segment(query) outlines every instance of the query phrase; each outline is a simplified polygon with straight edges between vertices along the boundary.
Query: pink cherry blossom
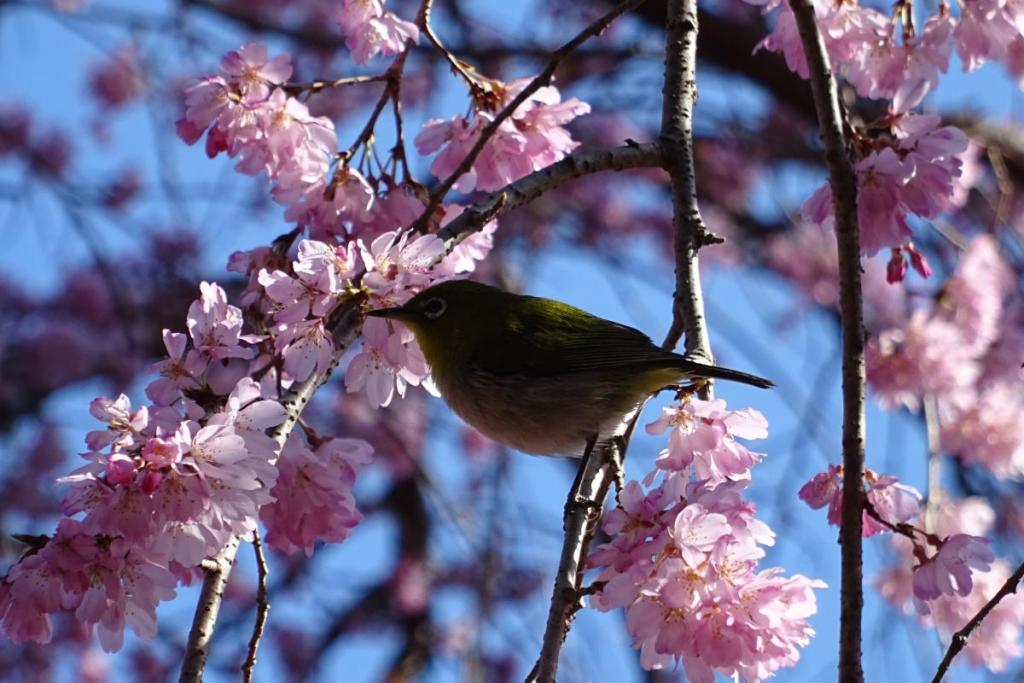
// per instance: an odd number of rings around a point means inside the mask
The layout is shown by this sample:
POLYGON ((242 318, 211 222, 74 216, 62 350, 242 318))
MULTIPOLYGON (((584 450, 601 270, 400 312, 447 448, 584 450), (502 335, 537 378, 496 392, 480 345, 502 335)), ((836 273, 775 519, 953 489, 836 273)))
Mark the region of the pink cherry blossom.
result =
POLYGON ((236 85, 244 96, 250 100, 262 100, 269 94, 270 86, 284 84, 292 75, 291 57, 285 54, 269 59, 266 46, 258 43, 249 43, 236 50, 226 53, 220 63, 221 72, 232 84, 236 85))
MULTIPOLYGON (((817 610, 813 590, 825 584, 799 576, 783 578, 778 569, 759 570, 758 561, 765 555, 762 546, 774 543, 774 533, 754 516, 754 506, 744 501, 741 494, 748 481, 711 478, 693 481, 669 468, 660 459, 657 468, 643 480, 650 489, 635 481, 627 482, 620 495, 619 506, 605 517, 604 528, 611 540, 591 552, 588 563, 601 569, 596 581, 602 588, 590 600, 599 611, 625 607, 627 627, 644 669, 658 669, 681 663, 689 680, 712 683, 716 672, 759 682, 783 667, 794 666, 813 633, 806 620, 817 610), (651 486, 660 475, 661 483, 651 486)), ((700 438, 715 448, 735 435, 744 438, 765 438, 766 422, 755 411, 729 411, 723 401, 691 401, 667 411, 647 430, 658 434, 673 426, 673 438, 682 426, 691 441, 701 425, 717 428, 700 438)))
POLYGON ((429 374, 429 368, 412 332, 400 323, 375 318, 366 320, 363 327, 364 337, 362 350, 350 361, 345 377, 346 391, 351 392, 365 391, 371 405, 382 407, 389 405, 395 395, 404 397, 408 386, 421 386, 434 395, 438 393, 429 374))
MULTIPOLYGON (((484 147, 470 170, 459 177, 455 186, 460 192, 468 193, 474 190, 494 190, 559 160, 578 145, 563 126, 579 116, 590 112, 589 105, 574 98, 562 102, 560 92, 553 86, 545 86, 534 93, 505 120, 484 147)), ((490 112, 478 109, 470 119, 458 116, 446 121, 434 119, 427 121, 414 142, 421 155, 439 152, 431 165, 431 173, 442 180, 452 174, 467 155, 482 131, 495 116, 490 112)), ((497 84, 502 106, 512 101, 529 83, 531 79, 521 79, 505 84, 497 84)))
POLYGON ((763 454, 749 451, 732 437, 759 439, 767 437, 766 422, 761 414, 751 410, 736 412, 726 410, 724 400, 707 401, 690 398, 677 406, 664 408, 660 419, 646 427, 649 434, 662 434, 669 426, 673 427, 667 448, 658 455, 658 467, 662 469, 688 471, 692 466, 698 478, 718 483, 732 479, 747 479, 752 466, 763 458, 763 454))
POLYGON ((352 59, 358 64, 364 64, 373 57, 379 54, 385 56, 398 53, 404 50, 407 42, 411 40, 413 44, 419 43, 419 30, 415 24, 401 19, 391 12, 384 12, 384 0, 343 0, 341 9, 336 16, 336 20, 346 37, 346 45, 352 52, 352 59))
POLYGON ((322 242, 304 240, 299 243, 299 256, 294 265, 294 277, 290 274, 279 270, 271 272, 264 270, 258 275, 258 282, 263 286, 268 297, 279 306, 274 312, 274 322, 286 324, 305 320, 308 316, 325 317, 337 302, 345 282, 355 274, 354 251, 339 247, 335 248, 322 242))
POLYGON ((141 434, 149 424, 149 412, 145 406, 132 412, 130 399, 124 394, 120 394, 114 401, 104 397, 99 397, 90 402, 89 413, 98 420, 107 424, 107 428, 103 430, 91 431, 86 435, 86 444, 94 452, 112 444, 122 448, 130 448, 139 442, 141 434))
POLYGON ((1018 478, 1024 475, 1024 422, 1020 419, 1024 411, 1024 403, 1019 386, 1007 384, 997 384, 982 390, 979 394, 967 393, 950 402, 941 420, 940 443, 943 450, 960 458, 964 463, 981 465, 1001 478, 1018 478))
POLYGON ((163 339, 168 358, 156 363, 153 369, 161 376, 146 387, 147 397, 159 406, 169 406, 179 399, 183 390, 194 390, 200 387, 198 376, 205 372, 206 364, 198 352, 191 351, 186 354, 188 338, 185 334, 172 332, 166 328, 163 332, 163 339))
MULTIPOLYGON (((866 497, 876 514, 891 525, 906 522, 919 515, 920 493, 914 488, 901 483, 891 475, 879 475, 869 469, 865 471, 866 497)), ((816 474, 799 490, 799 497, 813 509, 819 509, 828 505, 828 523, 839 527, 842 521, 843 485, 843 466, 830 465, 827 471, 816 474)), ((862 536, 869 537, 889 531, 889 527, 865 510, 862 516, 862 536)))
POLYGON ((920 600, 932 600, 942 595, 967 595, 971 592, 973 585, 972 575, 975 571, 987 573, 994 558, 985 538, 964 534, 955 534, 943 540, 936 554, 915 568, 913 582, 914 595, 920 600))
POLYGON ((995 239, 987 235, 981 235, 972 240, 963 254, 954 274, 944 286, 945 295, 949 297, 950 318, 961 328, 963 341, 979 353, 987 349, 995 340, 999 333, 1005 299, 1016 287, 1015 278, 1011 269, 1002 255, 995 239))
POLYGON ((960 19, 955 31, 957 50, 965 71, 975 71, 987 60, 997 61, 1004 58, 1012 41, 1020 35, 1020 28, 1010 10, 1010 3, 1005 0, 969 0, 963 4, 960 19))
POLYGON ((278 464, 280 475, 271 493, 274 501, 261 509, 260 516, 267 528, 266 542, 273 548, 290 553, 302 549, 310 557, 317 542, 337 543, 343 541, 361 520, 352 492, 358 470, 370 461, 373 449, 364 441, 353 439, 330 439, 318 447, 315 453, 305 446, 299 436, 293 433, 282 451, 278 464))
POLYGON ((968 345, 964 344, 960 327, 944 320, 931 317, 923 310, 917 310, 902 328, 887 330, 869 339, 866 350, 867 376, 872 389, 884 407, 893 407, 901 404, 917 410, 924 395, 943 395, 963 390, 977 378, 979 370, 976 359, 968 345))

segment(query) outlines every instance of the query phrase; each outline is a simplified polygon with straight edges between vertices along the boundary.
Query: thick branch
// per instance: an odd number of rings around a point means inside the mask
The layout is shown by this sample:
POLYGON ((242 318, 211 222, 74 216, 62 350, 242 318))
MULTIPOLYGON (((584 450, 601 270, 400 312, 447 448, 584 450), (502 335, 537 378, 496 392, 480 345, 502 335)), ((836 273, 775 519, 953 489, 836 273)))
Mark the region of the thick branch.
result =
POLYGON ((1003 599, 1016 592, 1019 585, 1024 578, 1024 563, 1022 563, 997 592, 965 626, 953 635, 948 649, 933 678, 931 683, 940 683, 950 667, 954 659, 967 644, 969 638, 972 633, 1003 599))
POLYGON ((534 668, 526 679, 527 683, 555 683, 560 652, 576 614, 583 606, 583 578, 588 548, 597 530, 605 498, 611 485, 620 472, 630 437, 642 405, 624 418, 629 426, 623 437, 596 444, 590 457, 584 457, 580 464, 579 484, 570 490, 565 508, 563 525, 564 539, 540 653, 534 668))
POLYGON ((201 682, 224 592, 239 546, 239 539, 234 536, 218 554, 203 563, 206 572, 192 627, 188 639, 179 679, 180 683, 197 683, 201 682))
POLYGON ((673 298, 673 322, 664 344, 666 348, 673 348, 684 332, 686 355, 707 363, 714 362, 706 326, 699 270, 698 251, 703 245, 715 242, 704 224, 698 207, 692 133, 693 109, 696 99, 696 53, 698 26, 695 0, 668 0, 666 23, 665 74, 660 140, 663 166, 671 175, 675 262, 675 290, 673 298))
POLYGON ((823 41, 815 22, 814 10, 809 0, 790 0, 809 65, 811 87, 825 148, 833 199, 839 258, 840 304, 843 347, 842 372, 843 428, 842 444, 844 471, 840 540, 842 552, 839 679, 845 683, 857 683, 863 680, 861 657, 863 594, 862 517, 864 506, 863 486, 865 426, 865 380, 863 314, 860 274, 860 250, 857 211, 857 183, 848 154, 836 82, 832 75, 823 41))
POLYGON ((629 144, 616 148, 592 150, 570 154, 560 161, 526 176, 487 196, 469 207, 437 233, 446 243, 449 249, 470 234, 479 230, 487 223, 499 215, 529 202, 567 181, 586 175, 609 170, 619 171, 629 169, 654 167, 660 164, 660 153, 657 145, 653 143, 629 144))

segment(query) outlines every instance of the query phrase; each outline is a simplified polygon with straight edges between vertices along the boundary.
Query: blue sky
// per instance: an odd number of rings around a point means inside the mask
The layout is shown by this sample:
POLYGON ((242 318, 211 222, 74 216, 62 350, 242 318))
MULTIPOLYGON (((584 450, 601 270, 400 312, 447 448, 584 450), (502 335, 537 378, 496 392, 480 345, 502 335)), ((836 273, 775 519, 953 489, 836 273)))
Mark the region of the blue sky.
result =
MULTIPOLYGON (((749 490, 763 518, 780 534, 764 564, 826 580, 831 588, 819 593, 819 612, 812 621, 818 633, 797 669, 779 673, 780 682, 830 679, 836 663, 839 570, 836 531, 796 499, 796 491, 814 473, 839 460, 838 348, 834 321, 813 310, 788 327, 782 325, 802 303, 786 285, 770 275, 723 269, 708 271, 705 285, 712 342, 719 363, 774 378, 781 386, 774 393, 722 383, 717 392, 732 408, 755 407, 769 418, 771 437, 751 447, 768 453, 749 490), (811 430, 804 422, 816 412, 821 422, 811 430), (822 366, 830 368, 825 382, 814 383, 822 366)), ((85 131, 95 112, 84 98, 84 69, 117 42, 109 29, 16 8, 0 13, 0 98, 25 103, 44 125, 56 125, 75 132, 75 177, 90 177, 133 163, 153 182, 162 160, 151 141, 175 114, 134 107, 111 121, 112 144, 98 147, 85 131)), ((259 188, 253 180, 233 173, 223 159, 211 162, 198 150, 173 141, 164 151, 187 191, 211 187, 228 200, 220 207, 202 196, 173 207, 157 195, 117 225, 97 217, 91 226, 107 254, 137 247, 132 228, 173 228, 182 217, 200 228, 210 277, 220 277, 229 252, 265 243, 288 228, 275 207, 260 221, 247 219, 231 203, 246 203, 259 188)), ((638 245, 636 256, 653 266, 641 276, 610 272, 602 263, 573 249, 559 248, 532 265, 526 288, 531 293, 559 298, 603 316, 636 326, 659 339, 670 318, 671 268, 650 245, 638 245)), ((89 256, 46 191, 35 191, 17 207, 0 201, 0 227, 5 246, 0 252, 0 274, 39 292, 50 290, 70 267, 89 256)), ((563 460, 518 456, 509 463, 515 508, 547 523, 547 530, 524 526, 520 541, 547 570, 542 596, 517 614, 502 614, 494 639, 506 632, 540 641, 546 607, 547 585, 557 561, 562 505, 572 472, 563 460)), ((366 522, 344 546, 327 549, 330 561, 319 566, 324 575, 311 583, 307 602, 275 606, 270 619, 299 622, 326 605, 343 604, 353 596, 351 587, 365 584, 392 564, 391 528, 379 520, 366 522)), ((937 638, 891 610, 868 588, 865 624, 868 680, 929 680, 942 651, 937 638)), ((565 680, 641 681, 618 615, 587 611, 576 622, 562 663, 565 680)), ((924 490, 924 431, 913 416, 880 412, 872 403, 868 414, 868 463, 924 490)), ((967 78, 955 62, 940 91, 928 103, 940 107, 970 106, 1003 117, 1017 117, 1022 96, 996 67, 967 78)), ((320 680, 374 681, 389 658, 388 646, 373 636, 345 642, 326 662, 320 680)), ((60 393, 46 407, 65 432, 69 454, 77 451, 85 431, 93 427, 86 402, 104 388, 87 385, 60 393)), ((758 94, 724 87, 720 79, 702 78, 698 128, 714 113, 757 110, 758 94)), ((453 419, 437 400, 432 409, 442 427, 426 466, 442 484, 465 474, 443 426, 453 419)), ((808 178, 765 178, 758 194, 767 207, 792 209, 809 191, 808 178)), ((663 441, 638 432, 629 455, 627 475, 638 478, 646 472, 663 441)), ((182 597, 162 610, 164 629, 180 629, 191 614, 194 591, 181 590, 182 597)), ((447 81, 430 113, 446 117, 465 108, 465 98, 457 82, 447 81)), ((465 553, 472 542, 454 531, 434 542, 433 553, 465 553)), ((439 595, 438 620, 451 619, 467 607, 459 595, 439 595)), ((866 541, 866 576, 872 576, 882 565, 884 540, 866 541)), ((504 17, 486 17, 492 25, 524 26, 528 11, 517 16, 511 3, 502 3, 504 17)), ((427 671, 426 681, 456 681, 458 671, 442 666, 427 671)), ((0 162, 0 184, 19 184, 19 172, 0 162)), ((540 26, 538 40, 557 43, 554 27, 540 26)), ((276 680, 274 661, 259 664, 264 680, 276 680)), ((148 11, 165 3, 124 3, 120 5, 148 11)), ((985 680, 959 667, 956 681, 985 680)), ((195 59, 208 69, 215 63, 213 52, 195 59)), ((371 474, 359 492, 368 496, 375 484, 371 474)), ((241 572, 253 571, 247 552, 242 553, 241 572)), ((411 131, 422 121, 422 112, 409 114, 411 131)), ((667 398, 649 405, 647 416, 653 416, 667 398)), ((203 28, 221 34, 225 27, 211 23, 203 28)))

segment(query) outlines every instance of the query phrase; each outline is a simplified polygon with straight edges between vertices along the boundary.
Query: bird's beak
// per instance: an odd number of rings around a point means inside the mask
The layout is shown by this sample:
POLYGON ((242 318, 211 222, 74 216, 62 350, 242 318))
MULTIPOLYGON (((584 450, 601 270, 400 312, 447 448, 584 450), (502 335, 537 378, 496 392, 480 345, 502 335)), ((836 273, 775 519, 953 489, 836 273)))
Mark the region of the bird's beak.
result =
POLYGON ((399 320, 399 321, 407 319, 411 317, 412 313, 403 307, 395 307, 391 308, 388 308, 372 310, 367 312, 367 316, 385 318, 399 320))

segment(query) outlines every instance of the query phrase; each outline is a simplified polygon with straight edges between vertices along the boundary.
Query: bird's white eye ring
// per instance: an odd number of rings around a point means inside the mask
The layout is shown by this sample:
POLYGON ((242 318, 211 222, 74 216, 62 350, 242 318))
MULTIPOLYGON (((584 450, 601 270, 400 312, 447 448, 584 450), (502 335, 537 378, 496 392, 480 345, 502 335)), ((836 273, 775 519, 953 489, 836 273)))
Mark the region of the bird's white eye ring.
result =
POLYGON ((428 300, 424 303, 421 309, 425 317, 432 319, 438 318, 446 312, 447 304, 445 300, 439 297, 435 297, 428 300))

